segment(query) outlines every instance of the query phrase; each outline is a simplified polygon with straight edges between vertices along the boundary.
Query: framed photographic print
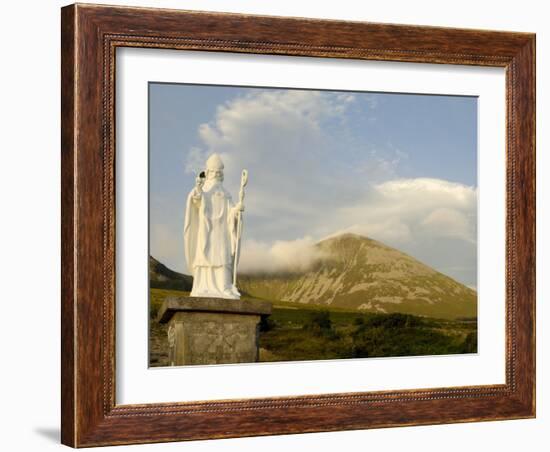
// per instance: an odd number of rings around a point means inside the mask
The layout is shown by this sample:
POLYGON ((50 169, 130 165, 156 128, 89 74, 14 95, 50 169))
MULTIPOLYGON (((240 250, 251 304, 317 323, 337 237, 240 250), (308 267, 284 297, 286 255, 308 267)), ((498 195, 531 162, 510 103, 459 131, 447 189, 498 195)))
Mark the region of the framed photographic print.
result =
POLYGON ((535 417, 535 38, 533 34, 76 4, 62 8, 62 443, 77 447, 535 417))

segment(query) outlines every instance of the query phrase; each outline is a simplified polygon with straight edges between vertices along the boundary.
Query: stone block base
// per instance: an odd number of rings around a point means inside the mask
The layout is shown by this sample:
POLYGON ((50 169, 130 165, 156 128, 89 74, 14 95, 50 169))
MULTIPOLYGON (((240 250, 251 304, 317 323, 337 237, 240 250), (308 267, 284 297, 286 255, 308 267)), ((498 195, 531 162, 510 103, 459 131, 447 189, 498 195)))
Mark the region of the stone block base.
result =
POLYGON ((259 324, 262 316, 268 316, 271 312, 271 303, 259 300, 249 301, 212 298, 184 297, 171 297, 166 299, 159 313, 158 322, 168 323, 169 360, 171 366, 240 363, 258 362, 258 349, 259 324))

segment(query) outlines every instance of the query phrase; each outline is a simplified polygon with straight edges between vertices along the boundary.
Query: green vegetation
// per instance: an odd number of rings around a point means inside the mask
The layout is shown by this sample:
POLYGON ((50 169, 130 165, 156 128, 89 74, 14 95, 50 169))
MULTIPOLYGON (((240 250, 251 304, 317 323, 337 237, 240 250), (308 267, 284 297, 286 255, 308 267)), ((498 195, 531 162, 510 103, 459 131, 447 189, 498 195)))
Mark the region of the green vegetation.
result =
POLYGON ((165 298, 171 295, 174 296, 188 296, 190 292, 185 292, 176 290, 172 290, 152 288, 150 291, 150 305, 149 309, 150 319, 156 322, 156 318, 160 309, 165 298))
POLYGON ((475 323, 449 320, 427 319, 411 315, 397 313, 389 314, 379 314, 275 307, 269 321, 271 328, 260 332, 260 361, 283 361, 329 359, 433 355, 467 353, 475 353, 477 349, 477 331, 475 323))
MULTIPOLYGON (((474 318, 456 320, 434 319, 399 313, 367 313, 322 307, 317 305, 299 305, 295 303, 274 302, 273 314, 260 323, 260 361, 287 361, 401 356, 413 356, 470 353, 477 353, 477 323, 474 318)), ((168 355, 166 325, 160 325, 155 319, 165 297, 169 295, 187 295, 188 293, 179 291, 156 289, 151 289, 150 308, 150 366, 166 365, 168 355)))

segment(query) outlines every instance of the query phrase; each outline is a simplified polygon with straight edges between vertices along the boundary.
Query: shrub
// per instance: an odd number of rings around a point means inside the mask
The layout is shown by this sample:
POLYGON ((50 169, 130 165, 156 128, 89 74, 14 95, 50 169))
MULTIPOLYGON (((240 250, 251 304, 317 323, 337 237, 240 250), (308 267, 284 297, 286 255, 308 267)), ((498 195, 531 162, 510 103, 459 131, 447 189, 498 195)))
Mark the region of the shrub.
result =
POLYGON ((262 316, 261 319, 259 326, 260 332, 267 332, 272 330, 277 327, 277 322, 269 317, 265 316, 262 316))
POLYGON ((331 335, 332 331, 332 323, 329 312, 325 310, 315 311, 310 313, 309 318, 304 325, 305 329, 312 331, 315 335, 331 335))
POLYGON ((477 351, 477 330, 476 332, 472 332, 468 334, 463 342, 460 346, 459 349, 459 353, 476 353, 477 351))
POLYGON ((390 314, 384 314, 376 315, 370 318, 365 324, 366 327, 381 327, 390 329, 401 328, 409 328, 421 326, 423 325, 423 321, 421 318, 411 315, 407 314, 395 313, 390 314))

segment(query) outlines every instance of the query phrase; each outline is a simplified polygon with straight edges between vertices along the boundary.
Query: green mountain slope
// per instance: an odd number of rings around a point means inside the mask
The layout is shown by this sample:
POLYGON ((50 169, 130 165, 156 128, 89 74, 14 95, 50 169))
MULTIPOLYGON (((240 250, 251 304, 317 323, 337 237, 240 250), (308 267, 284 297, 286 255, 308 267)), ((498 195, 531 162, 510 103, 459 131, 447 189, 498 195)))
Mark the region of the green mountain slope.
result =
POLYGON ((440 273, 411 257, 397 250, 365 237, 353 234, 344 234, 321 241, 317 245, 325 257, 314 265, 309 271, 298 274, 268 274, 240 275, 239 280, 239 287, 252 296, 273 300, 279 300, 301 304, 312 304, 363 311, 378 312, 398 312, 440 318, 477 317, 477 292, 440 273))

